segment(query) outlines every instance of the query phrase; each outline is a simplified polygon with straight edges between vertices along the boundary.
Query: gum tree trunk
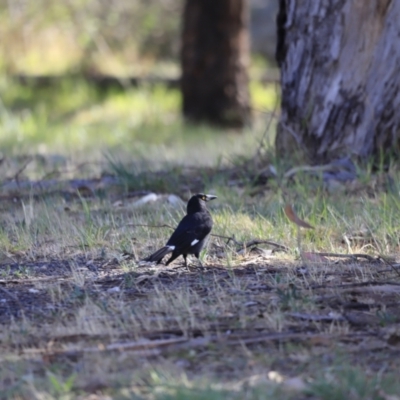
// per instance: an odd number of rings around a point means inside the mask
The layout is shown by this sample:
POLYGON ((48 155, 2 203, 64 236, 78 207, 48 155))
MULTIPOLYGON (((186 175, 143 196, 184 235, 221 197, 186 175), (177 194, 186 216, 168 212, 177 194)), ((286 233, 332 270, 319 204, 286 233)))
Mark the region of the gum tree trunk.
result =
POLYGON ((225 127, 243 127, 250 119, 250 104, 248 86, 249 43, 248 22, 249 17, 248 0, 185 0, 183 19, 181 58, 182 73, 181 84, 183 103, 183 113, 187 120, 194 122, 205 122, 219 125, 225 127))
POLYGON ((281 70, 282 100, 282 111, 276 139, 277 152, 281 156, 290 157, 297 151, 311 162, 318 163, 330 161, 336 158, 355 154, 363 158, 391 152, 398 153, 400 128, 400 0, 280 0, 280 9, 277 20, 278 28, 278 40, 276 57, 281 70))

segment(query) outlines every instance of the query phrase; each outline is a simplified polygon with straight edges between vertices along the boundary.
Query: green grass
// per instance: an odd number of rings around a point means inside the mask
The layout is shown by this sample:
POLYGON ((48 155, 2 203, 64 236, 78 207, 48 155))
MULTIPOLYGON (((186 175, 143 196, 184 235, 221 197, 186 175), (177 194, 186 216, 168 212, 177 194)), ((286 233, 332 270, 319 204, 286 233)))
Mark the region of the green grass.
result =
MULTIPOLYGON (((138 165, 142 162, 152 165, 152 169, 160 168, 166 163, 193 165, 214 165, 219 162, 229 163, 237 156, 243 156, 254 150, 263 133, 264 116, 256 114, 254 127, 246 129, 243 133, 233 132, 224 132, 208 126, 191 126, 184 123, 180 116, 180 96, 178 90, 167 89, 164 85, 144 86, 123 90, 110 90, 106 93, 97 91, 83 80, 63 78, 56 88, 38 88, 14 84, 10 79, 3 77, 0 83, 4 96, 0 105, 0 128, 2 132, 0 146, 8 155, 39 154, 51 160, 56 156, 61 156, 61 161, 67 164, 69 159, 75 164, 85 161, 106 162, 109 157, 127 163, 130 159, 138 165)), ((268 110, 267 105, 277 101, 277 94, 268 87, 253 83, 253 89, 256 108, 268 110)))

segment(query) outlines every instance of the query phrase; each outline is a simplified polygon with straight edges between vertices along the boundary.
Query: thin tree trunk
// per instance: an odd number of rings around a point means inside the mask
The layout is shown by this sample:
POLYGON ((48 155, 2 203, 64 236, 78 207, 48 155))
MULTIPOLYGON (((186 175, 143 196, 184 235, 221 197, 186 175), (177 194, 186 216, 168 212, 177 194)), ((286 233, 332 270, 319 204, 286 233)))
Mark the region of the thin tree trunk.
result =
POLYGON ((278 41, 276 58, 281 69, 282 99, 282 112, 278 128, 276 143, 278 155, 289 157, 297 150, 310 161, 318 163, 353 154, 363 157, 398 151, 400 127, 400 0, 280 0, 280 11, 278 15, 278 41))
POLYGON ((249 60, 248 5, 246 0, 186 0, 183 15, 183 23, 181 57, 182 73, 181 85, 183 100, 183 114, 189 120, 195 122, 206 122, 227 127, 241 127, 248 123, 251 117, 248 87, 248 76, 247 71, 249 60))

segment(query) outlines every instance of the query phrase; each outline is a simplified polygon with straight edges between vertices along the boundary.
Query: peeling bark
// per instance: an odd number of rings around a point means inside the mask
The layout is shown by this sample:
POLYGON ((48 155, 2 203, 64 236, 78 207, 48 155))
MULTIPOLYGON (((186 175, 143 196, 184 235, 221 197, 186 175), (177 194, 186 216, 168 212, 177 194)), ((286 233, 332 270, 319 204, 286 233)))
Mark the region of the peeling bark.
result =
POLYGON ((248 88, 249 43, 248 22, 249 17, 248 0, 186 0, 184 9, 181 56, 182 74, 181 85, 183 101, 183 113, 186 119, 195 122, 207 122, 225 127, 242 127, 250 121, 250 100, 248 88))
POLYGON ((389 152, 399 152, 400 118, 400 1, 384 0, 280 0, 280 13, 278 17, 278 35, 277 60, 281 69, 282 99, 282 112, 278 128, 276 143, 278 155, 288 157, 296 151, 307 157, 309 161, 318 163, 329 161, 335 158, 354 154, 363 158, 389 152))

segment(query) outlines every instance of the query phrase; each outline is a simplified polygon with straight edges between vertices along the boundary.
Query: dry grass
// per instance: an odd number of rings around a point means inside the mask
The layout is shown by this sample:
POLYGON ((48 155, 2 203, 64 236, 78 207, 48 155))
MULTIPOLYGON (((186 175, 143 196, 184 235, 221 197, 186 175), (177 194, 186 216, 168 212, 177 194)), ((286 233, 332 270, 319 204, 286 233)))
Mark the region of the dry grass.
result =
POLYGON ((139 91, 95 101, 88 86, 72 91, 70 86, 59 94, 27 92, 29 112, 22 115, 14 108, 23 96, 19 88, 6 90, 10 98, 1 112, 5 152, 0 169, 0 398, 23 399, 103 399, 112 398, 161 399, 363 399, 396 400, 387 396, 398 392, 399 294, 397 267, 376 259, 378 254, 395 259, 399 252, 399 173, 396 169, 376 176, 360 171, 358 181, 327 191, 318 179, 300 175, 286 184, 263 176, 257 163, 239 164, 238 156, 252 154, 265 126, 264 120, 257 122, 263 129, 224 133, 205 127, 191 128, 178 121, 167 123, 176 101, 176 93, 139 91), (184 213, 184 206, 168 203, 168 193, 178 194, 186 201, 191 190, 217 193, 219 199, 210 205, 215 223, 214 236, 202 259, 207 268, 185 270, 178 260, 169 267, 139 267, 137 261, 165 243, 171 229, 162 225, 175 226, 184 213), (283 214, 282 186, 300 216, 316 228, 302 232, 300 247, 296 228, 283 214), (219 236, 235 237, 236 243, 265 238, 286 246, 289 252, 272 252, 273 247, 263 244, 244 248, 219 236), (372 259, 321 258, 312 254, 317 251, 345 254, 367 253, 372 259), (134 116, 142 122, 133 131, 128 122, 133 99, 147 102, 134 116), (156 202, 138 206, 136 202, 145 190, 165 193, 156 202), (97 104, 92 115, 86 114, 85 104, 97 104), (76 118, 77 114, 97 118, 85 122, 76 118), (35 186, 27 179, 41 179, 35 186))
MULTIPOLYGON (((270 239, 289 247, 289 253, 271 253, 266 245, 238 252, 238 246, 218 237, 213 237, 203 261, 207 267, 184 269, 178 259, 172 266, 138 267, 137 260, 164 243, 170 232, 168 228, 155 228, 138 225, 176 225, 184 209, 170 205, 162 196, 158 202, 138 207, 133 199, 120 194, 119 202, 112 197, 21 197, 16 203, 11 196, 2 200, 0 290, 0 387, 3 398, 28 399, 76 398, 223 399, 306 399, 388 399, 400 389, 395 379, 399 366, 399 277, 394 264, 360 259, 317 259, 305 265, 296 259, 298 254, 296 230, 284 217, 279 193, 271 189, 252 197, 243 189, 216 186, 219 201, 212 205, 216 235, 235 236, 236 240, 270 239)), ((379 254, 395 256, 398 252, 396 195, 376 192, 374 198, 361 191, 346 200, 318 191, 311 193, 298 184, 290 188, 296 193, 298 214, 316 225, 315 231, 304 232, 301 246, 304 251, 366 252, 372 256, 379 254)))

